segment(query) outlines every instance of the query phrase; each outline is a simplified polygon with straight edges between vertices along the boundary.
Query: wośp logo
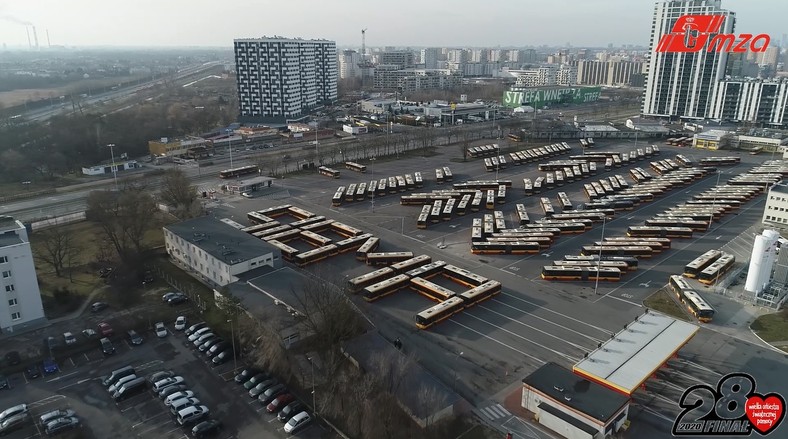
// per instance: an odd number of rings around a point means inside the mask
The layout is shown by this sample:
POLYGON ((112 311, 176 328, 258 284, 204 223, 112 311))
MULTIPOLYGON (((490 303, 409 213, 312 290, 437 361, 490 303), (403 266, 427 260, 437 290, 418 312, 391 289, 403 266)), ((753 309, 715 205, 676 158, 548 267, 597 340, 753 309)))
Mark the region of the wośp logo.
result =
POLYGON ((718 33, 725 19, 725 15, 682 15, 673 26, 670 33, 663 35, 655 48, 655 52, 662 53, 688 53, 705 51, 710 52, 726 52, 741 53, 749 51, 756 52, 765 52, 770 42, 770 37, 766 34, 760 34, 756 35, 744 33, 739 35, 718 33))
POLYGON ((756 393, 756 382, 751 375, 744 373, 732 373, 723 377, 718 381, 716 389, 706 384, 692 386, 683 393, 678 404, 683 410, 678 416, 672 428, 672 435, 677 436, 749 436, 754 430, 764 436, 774 431, 785 417, 786 403, 782 395, 776 393, 762 394, 756 393))

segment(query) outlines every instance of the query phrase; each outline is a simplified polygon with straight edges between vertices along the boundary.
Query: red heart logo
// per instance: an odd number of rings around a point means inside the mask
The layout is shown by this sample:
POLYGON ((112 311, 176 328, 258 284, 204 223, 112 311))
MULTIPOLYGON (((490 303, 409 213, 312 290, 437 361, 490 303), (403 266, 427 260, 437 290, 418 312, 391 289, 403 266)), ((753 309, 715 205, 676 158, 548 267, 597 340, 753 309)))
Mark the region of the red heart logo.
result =
POLYGON ((747 417, 754 428, 764 435, 778 426, 785 414, 785 402, 781 395, 773 394, 762 395, 755 394, 747 399, 745 410, 747 417))

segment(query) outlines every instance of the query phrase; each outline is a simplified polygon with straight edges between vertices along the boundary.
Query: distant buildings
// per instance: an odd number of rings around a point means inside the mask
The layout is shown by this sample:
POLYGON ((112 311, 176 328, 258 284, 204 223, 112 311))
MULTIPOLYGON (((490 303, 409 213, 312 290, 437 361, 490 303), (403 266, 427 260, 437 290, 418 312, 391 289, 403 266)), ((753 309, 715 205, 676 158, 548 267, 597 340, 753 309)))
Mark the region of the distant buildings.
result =
POLYGON ((711 119, 732 122, 745 122, 776 126, 782 126, 788 122, 788 79, 763 80, 753 79, 727 79, 717 83, 707 117, 711 119))
POLYGON ((256 123, 265 122, 282 122, 304 118, 310 110, 337 99, 337 58, 335 41, 290 39, 274 37, 255 39, 236 39, 234 45, 237 75, 237 86, 240 111, 239 121, 256 123))
POLYGON ((0 302, 0 331, 7 333, 41 323, 46 321, 39 288, 31 247, 26 228, 21 222, 8 216, 0 216, 0 287, 3 291, 3 298, 0 302))
POLYGON ((776 184, 769 190, 762 220, 763 224, 767 225, 776 226, 782 228, 788 228, 788 185, 784 184, 776 184))
POLYGON ((628 61, 620 60, 607 61, 591 60, 581 60, 577 62, 577 84, 588 85, 605 85, 609 86, 628 85, 632 85, 632 75, 642 73, 645 66, 643 62, 628 61))
POLYGON ((349 79, 360 78, 362 74, 362 71, 360 67, 361 58, 358 52, 354 50, 343 50, 339 55, 338 59, 339 71, 339 79, 349 79))
POLYGON ((139 163, 135 160, 126 160, 89 167, 83 167, 82 170, 83 175, 87 175, 91 176, 111 174, 114 172, 119 173, 129 170, 136 169, 140 167, 139 163))
POLYGON ((211 145, 206 139, 199 137, 188 136, 181 138, 173 138, 163 137, 158 140, 149 140, 148 145, 150 154, 159 157, 177 157, 186 156, 196 151, 202 152, 207 151, 207 147, 211 145))

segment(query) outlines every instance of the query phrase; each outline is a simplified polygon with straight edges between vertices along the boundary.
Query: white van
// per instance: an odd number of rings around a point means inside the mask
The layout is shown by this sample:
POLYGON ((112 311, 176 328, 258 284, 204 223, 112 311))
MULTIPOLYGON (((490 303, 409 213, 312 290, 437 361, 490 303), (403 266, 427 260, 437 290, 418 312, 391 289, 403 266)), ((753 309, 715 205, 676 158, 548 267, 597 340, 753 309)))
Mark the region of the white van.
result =
POLYGON ((186 425, 197 421, 208 415, 209 411, 206 406, 191 406, 182 410, 177 413, 176 419, 179 425, 186 425))
POLYGON ((102 383, 105 387, 107 387, 114 383, 120 378, 135 373, 135 369, 129 365, 124 367, 123 367, 113 371, 110 375, 103 380, 102 383))
POLYGON ((108 390, 111 394, 118 390, 124 385, 129 382, 137 378, 136 374, 132 374, 123 377, 119 379, 113 384, 108 388, 108 390))

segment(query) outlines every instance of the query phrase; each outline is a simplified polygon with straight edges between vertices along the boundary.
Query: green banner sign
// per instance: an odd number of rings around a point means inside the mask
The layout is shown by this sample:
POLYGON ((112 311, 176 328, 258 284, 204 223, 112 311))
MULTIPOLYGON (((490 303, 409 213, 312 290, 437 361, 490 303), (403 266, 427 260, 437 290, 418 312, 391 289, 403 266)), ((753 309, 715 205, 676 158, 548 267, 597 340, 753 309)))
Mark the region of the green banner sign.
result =
POLYGON ((516 91, 505 91, 502 100, 504 107, 515 108, 521 106, 531 106, 535 108, 541 108, 548 104, 563 103, 568 103, 577 104, 581 103, 594 102, 599 99, 601 91, 601 87, 557 87, 553 88, 539 88, 523 89, 516 91))

